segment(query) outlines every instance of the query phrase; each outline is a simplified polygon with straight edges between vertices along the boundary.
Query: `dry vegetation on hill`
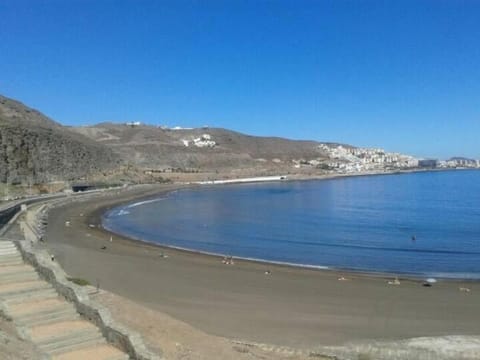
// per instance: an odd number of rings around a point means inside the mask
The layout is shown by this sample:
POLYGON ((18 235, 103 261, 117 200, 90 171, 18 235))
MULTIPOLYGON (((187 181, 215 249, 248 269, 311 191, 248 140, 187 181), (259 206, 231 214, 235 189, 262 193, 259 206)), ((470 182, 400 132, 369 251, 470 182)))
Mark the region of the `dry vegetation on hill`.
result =
POLYGON ((174 130, 151 126, 139 126, 131 127, 120 124, 103 123, 95 126, 72 129, 99 142, 110 148, 117 153, 126 161, 137 166, 150 169, 163 169, 172 168, 195 169, 202 171, 213 171, 217 170, 223 172, 235 169, 279 169, 291 168, 293 159, 305 159, 318 158, 325 155, 318 148, 318 143, 310 141, 297 141, 271 137, 255 137, 224 129, 210 128, 174 130), (203 147, 195 146, 194 139, 202 138, 203 134, 209 136, 216 145, 203 147), (184 141, 189 141, 189 146, 185 145, 184 141))
POLYGON ((272 137, 259 137, 246 135, 225 129, 211 128, 173 130, 154 126, 128 126, 124 124, 105 123, 86 127, 68 127, 60 125, 37 111, 15 100, 0 96, 0 183, 29 185, 50 183, 56 181, 93 181, 110 183, 127 182, 143 182, 158 181, 167 172, 199 174, 196 178, 209 178, 206 174, 219 174, 226 176, 264 175, 286 173, 293 171, 293 161, 327 158, 326 154, 318 147, 318 143, 311 141, 297 141, 272 137), (206 145, 201 147, 202 141, 207 139, 206 145))

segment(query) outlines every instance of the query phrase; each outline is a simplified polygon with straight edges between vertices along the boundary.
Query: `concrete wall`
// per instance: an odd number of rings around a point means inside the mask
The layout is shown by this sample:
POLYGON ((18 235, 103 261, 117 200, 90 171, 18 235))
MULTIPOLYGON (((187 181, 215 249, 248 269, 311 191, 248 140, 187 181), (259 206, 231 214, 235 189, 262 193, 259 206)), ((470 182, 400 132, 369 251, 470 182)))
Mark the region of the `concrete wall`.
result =
POLYGON ((91 321, 99 328, 108 342, 126 352, 132 359, 139 360, 159 360, 163 358, 152 353, 145 347, 140 335, 117 323, 112 319, 108 310, 102 306, 90 300, 87 293, 81 287, 74 284, 66 279, 66 275, 61 267, 51 259, 48 253, 43 250, 36 250, 32 249, 28 241, 18 241, 19 249, 25 261, 35 267, 40 277, 49 282, 56 290, 63 297, 74 304, 79 314, 91 321))
POLYGON ((22 221, 20 225, 24 232, 26 240, 17 242, 20 251, 25 262, 33 265, 40 277, 49 282, 56 290, 63 297, 74 304, 78 313, 95 324, 101 331, 108 342, 126 352, 133 360, 161 360, 164 356, 151 353, 145 346, 141 337, 139 334, 115 322, 106 308, 89 299, 88 295, 83 288, 67 280, 66 274, 60 266, 54 261, 52 261, 50 255, 44 250, 33 249, 32 245, 38 241, 38 234, 35 227, 35 215, 37 211, 31 211, 25 218, 31 221, 26 222, 22 221))

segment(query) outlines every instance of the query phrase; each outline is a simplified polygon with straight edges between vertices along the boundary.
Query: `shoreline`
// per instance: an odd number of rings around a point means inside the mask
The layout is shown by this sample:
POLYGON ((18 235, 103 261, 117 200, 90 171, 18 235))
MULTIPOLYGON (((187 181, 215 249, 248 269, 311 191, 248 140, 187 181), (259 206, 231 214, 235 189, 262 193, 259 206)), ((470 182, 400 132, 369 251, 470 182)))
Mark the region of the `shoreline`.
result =
POLYGON ((184 184, 172 184, 172 190, 163 190, 158 193, 145 195, 127 200, 121 200, 117 203, 100 209, 90 216, 88 221, 85 225, 93 224, 107 235, 120 237, 127 241, 134 243, 151 246, 165 250, 171 250, 220 259, 227 257, 231 257, 235 260, 262 264, 272 266, 288 267, 345 274, 349 276, 360 276, 387 279, 398 277, 399 279, 422 282, 429 278, 434 278, 441 281, 460 282, 480 282, 480 276, 467 278, 453 275, 458 274, 453 272, 451 276, 441 276, 449 273, 421 273, 395 272, 355 269, 320 265, 292 263, 258 258, 243 257, 227 254, 211 252, 163 244, 138 238, 117 232, 104 226, 103 221, 104 216, 108 211, 125 206, 131 206, 161 197, 180 190, 197 189, 213 189, 219 186, 227 186, 270 182, 275 183, 280 182, 313 181, 331 180, 360 177, 366 177, 388 175, 405 175, 415 173, 473 170, 471 169, 417 169, 404 171, 360 173, 346 174, 324 175, 318 177, 292 178, 285 176, 275 176, 258 178, 251 178, 212 182, 184 184))
POLYGON ((221 261, 223 259, 227 257, 237 261, 252 263, 275 267, 283 267, 323 272, 327 272, 352 276, 372 278, 380 278, 385 280, 397 278, 400 280, 405 280, 422 283, 429 279, 433 279, 444 282, 480 283, 480 276, 467 278, 464 277, 444 276, 426 273, 391 272, 366 270, 318 265, 304 264, 285 262, 257 258, 243 257, 227 254, 217 253, 198 250, 157 243, 130 236, 120 233, 114 231, 101 225, 100 231, 104 231, 107 235, 119 237, 126 241, 163 250, 168 250, 190 254, 194 256, 203 256, 221 261))
POLYGON ((319 345, 340 345, 355 341, 383 340, 427 336, 479 334, 480 283, 465 281, 440 281, 431 288, 421 287, 421 281, 400 277, 401 284, 397 286, 388 283, 393 277, 348 272, 335 269, 319 270, 243 260, 236 260, 234 265, 224 265, 219 257, 172 249, 111 234, 93 223, 106 209, 187 187, 175 184, 157 186, 105 195, 82 201, 73 202, 51 210, 45 245, 69 276, 83 278, 103 289, 119 295, 153 310, 173 317, 209 334, 238 340, 310 349, 319 345), (459 287, 468 287, 471 291, 467 293, 459 291, 459 287), (67 220, 72 222, 70 226, 64 226, 67 220), (160 257, 161 252, 169 257, 160 257))

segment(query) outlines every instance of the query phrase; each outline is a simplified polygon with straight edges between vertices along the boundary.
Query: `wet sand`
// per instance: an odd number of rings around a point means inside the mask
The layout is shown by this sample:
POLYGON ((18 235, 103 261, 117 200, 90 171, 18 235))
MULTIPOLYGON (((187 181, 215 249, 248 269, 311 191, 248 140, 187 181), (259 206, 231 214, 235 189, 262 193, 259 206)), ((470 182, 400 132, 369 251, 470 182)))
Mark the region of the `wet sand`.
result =
POLYGON ((69 275, 87 279, 93 284, 134 301, 153 310, 160 311, 211 334, 243 340, 303 348, 374 339, 379 340, 401 339, 422 336, 480 334, 480 283, 442 281, 429 288, 423 287, 419 281, 402 279, 399 286, 387 285, 387 278, 298 268, 236 260, 234 265, 222 265, 221 258, 152 246, 113 235, 113 241, 109 242, 111 234, 97 227, 90 229, 89 224, 100 225, 100 214, 111 206, 144 195, 148 191, 157 193, 175 188, 167 185, 152 189, 144 189, 111 194, 81 202, 76 202, 51 210, 46 236, 48 248, 69 275), (459 291, 459 287, 469 287, 471 292, 459 291), (347 281, 338 281, 342 275, 347 281), (65 221, 70 221, 70 226, 65 226, 65 221), (169 257, 160 257, 162 252, 169 257), (269 276, 264 271, 272 271, 269 276))

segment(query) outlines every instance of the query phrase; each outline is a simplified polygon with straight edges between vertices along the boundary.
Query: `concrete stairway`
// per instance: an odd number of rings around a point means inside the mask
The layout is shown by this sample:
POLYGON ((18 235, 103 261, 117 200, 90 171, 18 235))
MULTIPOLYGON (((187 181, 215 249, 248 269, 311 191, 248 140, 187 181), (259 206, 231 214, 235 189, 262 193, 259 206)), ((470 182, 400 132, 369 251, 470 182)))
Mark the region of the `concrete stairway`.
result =
POLYGON ((101 360, 125 360, 129 358, 127 354, 108 344, 97 327, 88 321, 80 318, 73 305, 60 297, 52 286, 39 278, 32 266, 25 265, 19 252, 13 243, 9 241, 0 241, 0 307, 6 316, 11 319, 24 335, 37 345, 39 349, 52 359, 71 360, 96 359, 101 360))

